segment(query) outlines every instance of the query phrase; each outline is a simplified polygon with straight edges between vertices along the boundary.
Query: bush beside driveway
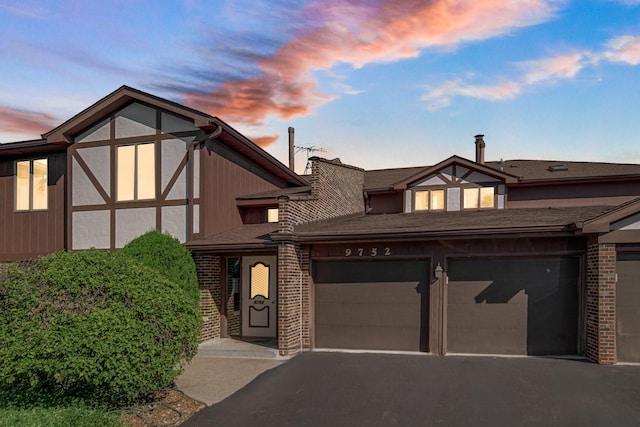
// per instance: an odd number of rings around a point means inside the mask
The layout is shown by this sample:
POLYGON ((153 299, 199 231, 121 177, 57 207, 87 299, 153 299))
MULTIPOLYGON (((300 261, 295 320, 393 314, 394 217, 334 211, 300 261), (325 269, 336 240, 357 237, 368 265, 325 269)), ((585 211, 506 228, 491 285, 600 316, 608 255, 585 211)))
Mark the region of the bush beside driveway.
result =
POLYGON ((440 357, 420 355, 365 354, 312 352, 300 355, 280 366, 264 373, 247 386, 220 403, 202 411, 186 422, 184 426, 304 426, 481 426, 637 426, 640 419, 640 366, 601 366, 582 361, 546 358, 440 357))

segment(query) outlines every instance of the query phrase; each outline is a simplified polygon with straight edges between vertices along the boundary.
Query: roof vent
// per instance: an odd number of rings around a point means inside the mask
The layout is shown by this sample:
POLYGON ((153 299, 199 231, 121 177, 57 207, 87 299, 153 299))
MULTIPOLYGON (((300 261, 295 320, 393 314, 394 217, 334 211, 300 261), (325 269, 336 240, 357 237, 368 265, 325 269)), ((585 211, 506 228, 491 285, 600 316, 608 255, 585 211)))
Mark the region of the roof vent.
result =
POLYGON ((551 165, 547 168, 550 172, 567 171, 568 169, 568 167, 564 165, 561 164, 557 165, 551 165))

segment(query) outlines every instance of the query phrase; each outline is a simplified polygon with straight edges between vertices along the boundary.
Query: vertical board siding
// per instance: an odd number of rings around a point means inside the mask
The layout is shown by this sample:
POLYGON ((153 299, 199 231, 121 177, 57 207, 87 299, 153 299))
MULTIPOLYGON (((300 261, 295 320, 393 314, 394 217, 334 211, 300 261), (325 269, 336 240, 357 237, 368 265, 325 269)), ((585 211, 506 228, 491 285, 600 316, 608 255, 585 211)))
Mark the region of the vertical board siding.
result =
POLYGON ((235 228, 242 225, 242 219, 236 204, 236 198, 240 196, 258 193, 278 188, 277 186, 264 180, 264 179, 214 152, 209 153, 205 150, 201 152, 202 166, 201 194, 202 212, 207 214, 201 216, 202 225, 201 232, 203 236, 209 236, 235 228))
MULTIPOLYGON (((26 212, 14 212, 15 183, 13 172, 15 159, 3 160, 0 169, 0 194, 2 194, 0 210, 0 261, 13 261, 33 259, 46 254, 64 249, 64 214, 65 210, 64 185, 64 180, 66 168, 66 156, 62 154, 47 155, 49 172, 48 197, 48 207, 46 211, 26 212)), ((41 158, 46 156, 36 156, 33 158, 41 158)))

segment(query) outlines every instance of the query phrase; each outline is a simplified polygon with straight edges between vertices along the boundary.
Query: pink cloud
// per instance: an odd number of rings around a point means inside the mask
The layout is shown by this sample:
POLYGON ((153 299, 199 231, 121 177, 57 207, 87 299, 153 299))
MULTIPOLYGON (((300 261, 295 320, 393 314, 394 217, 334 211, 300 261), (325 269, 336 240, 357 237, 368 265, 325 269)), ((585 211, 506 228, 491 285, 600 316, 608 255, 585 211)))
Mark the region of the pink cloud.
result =
POLYGON ((264 136, 250 137, 251 140, 257 145, 261 147, 265 147, 270 145, 275 142, 279 139, 279 135, 271 135, 269 136, 264 136))
POLYGON ((575 77, 580 70, 582 70, 587 63, 585 61, 586 55, 582 53, 571 54, 533 61, 524 62, 519 64, 521 68, 525 68, 526 72, 523 78, 526 83, 530 85, 550 80, 559 79, 571 79, 575 77))
POLYGON ((52 115, 41 113, 36 113, 14 110, 7 107, 0 106, 0 130, 5 133, 28 134, 32 134, 37 137, 53 128, 56 124, 56 120, 52 115))
POLYGON ((315 21, 310 29, 283 46, 271 56, 258 61, 258 67, 263 75, 255 78, 225 82, 215 91, 205 94, 186 94, 184 103, 230 121, 259 127, 267 116, 274 115, 284 119, 311 114, 317 107, 335 98, 320 91, 311 71, 327 71, 339 63, 345 63, 357 68, 371 63, 390 62, 418 56, 424 48, 455 45, 467 41, 484 39, 508 32, 513 29, 537 23, 549 18, 555 10, 556 0, 528 0, 516 2, 506 2, 502 0, 473 0, 452 2, 447 0, 390 0, 379 3, 360 1, 316 0, 307 10, 315 21))
POLYGON ((608 50, 603 55, 604 58, 613 62, 620 62, 635 66, 636 65, 640 64, 640 36, 634 36, 626 35, 610 40, 607 44, 608 50))
POLYGON ((520 83, 513 81, 505 81, 495 85, 473 85, 467 84, 460 80, 453 80, 444 83, 425 94, 421 99, 427 101, 429 110, 433 111, 450 105, 452 97, 461 96, 494 101, 508 100, 514 98, 521 93, 522 87, 520 83))

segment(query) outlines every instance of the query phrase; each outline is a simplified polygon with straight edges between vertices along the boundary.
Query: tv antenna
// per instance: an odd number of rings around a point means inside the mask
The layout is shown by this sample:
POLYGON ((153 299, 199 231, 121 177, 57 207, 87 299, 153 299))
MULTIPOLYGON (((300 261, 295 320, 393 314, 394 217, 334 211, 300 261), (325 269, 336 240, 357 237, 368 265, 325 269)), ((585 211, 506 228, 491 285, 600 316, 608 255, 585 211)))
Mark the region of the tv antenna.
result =
POLYGON ((295 150, 295 154, 304 151, 306 152, 306 156, 307 160, 304 172, 305 175, 310 170, 310 166, 309 159, 311 157, 312 153, 321 152, 325 152, 327 151, 323 148, 314 146, 304 147, 306 146, 294 146, 295 150))

